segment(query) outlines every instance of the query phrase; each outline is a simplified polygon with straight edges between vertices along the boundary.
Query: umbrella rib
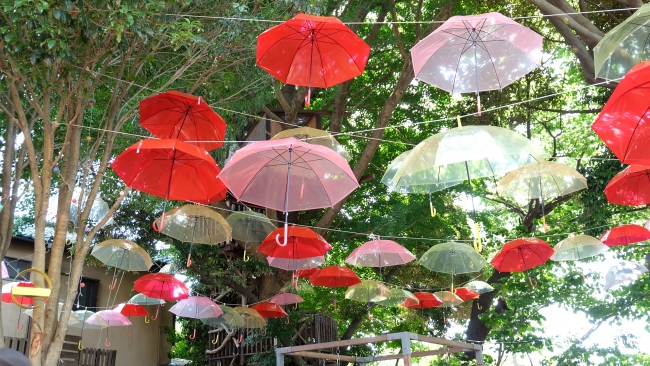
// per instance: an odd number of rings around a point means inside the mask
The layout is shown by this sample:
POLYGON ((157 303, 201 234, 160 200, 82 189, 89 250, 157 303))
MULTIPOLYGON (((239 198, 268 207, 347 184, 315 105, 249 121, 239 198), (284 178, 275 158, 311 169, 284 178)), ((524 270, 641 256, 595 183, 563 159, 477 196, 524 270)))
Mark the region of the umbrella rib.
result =
POLYGON ((645 111, 638 120, 633 132, 628 142, 626 150, 623 158, 625 159, 627 156, 630 150, 630 148, 632 144, 632 140, 634 137, 641 122, 644 118, 650 109, 650 107, 645 109, 645 111))

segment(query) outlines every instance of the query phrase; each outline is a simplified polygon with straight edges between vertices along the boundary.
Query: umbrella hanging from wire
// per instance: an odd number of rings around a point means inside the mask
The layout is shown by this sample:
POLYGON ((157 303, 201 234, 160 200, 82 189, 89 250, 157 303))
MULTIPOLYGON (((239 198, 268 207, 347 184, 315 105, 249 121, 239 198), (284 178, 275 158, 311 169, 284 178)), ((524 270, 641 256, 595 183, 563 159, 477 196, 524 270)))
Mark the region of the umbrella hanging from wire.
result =
POLYGON ((345 262, 351 265, 366 267, 379 267, 381 276, 381 268, 391 266, 402 265, 412 261, 417 258, 408 250, 396 242, 389 240, 382 240, 379 236, 374 240, 368 241, 357 248, 346 258, 345 262))
POLYGON ((101 330, 101 328, 105 323, 107 331, 105 341, 105 346, 108 347, 110 346, 109 337, 109 331, 110 327, 127 326, 127 327, 131 325, 130 320, 119 312, 112 310, 103 310, 93 314, 84 321, 89 324, 93 324, 99 326, 101 330))
POLYGON ((189 290, 185 284, 171 274, 161 273, 152 273, 143 276, 137 279, 134 284, 134 290, 148 297, 170 301, 175 301, 185 299, 189 297, 189 290))
POLYGON ((491 285, 485 282, 481 281, 472 281, 466 284, 465 283, 465 287, 478 293, 481 294, 493 291, 494 289, 491 285))
POLYGON ((419 300, 414 294, 409 291, 399 288, 390 288, 390 293, 387 299, 383 300, 377 302, 378 305, 383 306, 395 306, 401 304, 408 299, 411 299, 411 301, 419 302, 419 300))
MULTIPOLYGON (((146 323, 148 323, 148 318, 149 314, 145 307, 137 304, 127 303, 122 303, 111 309, 120 313, 130 319, 132 317, 144 317, 146 323)), ((128 326, 127 329, 127 336, 131 336, 130 330, 128 326)))
POLYGON ((640 264, 633 262, 621 260, 616 265, 609 269, 605 276, 605 284, 604 289, 607 290, 617 289, 623 285, 639 279, 644 273, 648 272, 646 267, 640 264))
MULTIPOLYGON (((14 304, 14 300, 12 300, 12 289, 15 287, 28 287, 33 288, 35 287, 33 283, 28 281, 22 281, 18 282, 11 282, 3 285, 1 291, 2 291, 1 302, 6 303, 14 304)), ((21 305, 28 306, 34 306, 34 297, 14 296, 15 302, 21 305)), ((19 313, 16 328, 20 330, 24 329, 24 325, 21 324, 21 313, 19 313)))
POLYGON ((266 320, 259 314, 256 310, 249 307, 239 306, 241 307, 235 307, 235 311, 241 316, 244 321, 244 328, 253 329, 257 329, 265 327, 267 324, 266 320))
MULTIPOLYGON (((346 287, 356 285, 362 282, 357 275, 352 269, 341 266, 329 266, 322 268, 309 277, 309 281, 312 285, 333 288, 346 287)), ((336 289, 332 292, 334 299, 333 304, 335 309, 337 308, 336 289)))
POLYGON ((113 280, 108 289, 112 290, 115 288, 117 281, 117 268, 126 271, 148 271, 153 264, 152 260, 147 252, 133 241, 122 239, 110 239, 97 244, 90 254, 109 267, 114 267, 115 269, 113 276, 113 280))
POLYGON ((542 240, 537 238, 520 238, 506 243, 493 259, 491 263, 499 272, 525 272, 528 276, 531 286, 534 286, 528 274, 527 270, 541 265, 547 262, 554 253, 553 249, 549 244, 542 240))
POLYGON ((250 307, 255 310, 264 318, 278 318, 287 317, 288 315, 279 305, 271 302, 261 302, 250 307))
POLYGON ((550 259, 557 261, 579 260, 598 255, 610 249, 608 246, 604 244, 598 239, 594 237, 586 235, 573 235, 561 241, 553 247, 554 253, 550 259))
POLYGON ((459 274, 477 272, 487 265, 487 261, 469 245, 456 242, 448 242, 432 246, 419 260, 421 264, 431 271, 451 274, 452 278, 452 291, 454 284, 454 275, 459 274))
MULTIPOLYGON (((219 316, 224 313, 221 308, 209 298, 204 296, 192 296, 181 300, 171 307, 169 311, 181 317, 197 319, 208 318, 214 318, 219 316)), ((193 334, 188 338, 192 340, 196 338, 196 328, 195 326, 193 334)))
POLYGON ((223 326, 227 328, 240 328, 245 326, 245 322, 241 315, 234 308, 224 305, 219 305, 219 307, 223 313, 217 317, 203 318, 199 319, 205 324, 214 327, 218 327, 223 326))
POLYGON ((320 256, 305 258, 288 258, 274 257, 268 256, 267 259, 268 264, 273 267, 290 271, 297 271, 309 269, 315 269, 321 265, 325 264, 325 260, 324 256, 320 256))
POLYGON ((226 219, 232 230, 232 239, 244 242, 244 252, 243 259, 246 263, 249 259, 247 255, 247 243, 260 243, 276 228, 269 218, 260 213, 248 210, 250 211, 245 211, 235 212, 229 215, 226 219))
POLYGON ((407 308, 414 309, 421 309, 437 307, 444 303, 434 294, 429 292, 414 292, 413 295, 417 298, 415 299, 409 298, 405 299, 402 305, 407 308))
POLYGON ((272 231, 257 249, 257 251, 268 256, 268 262, 272 266, 288 270, 308 269, 316 267, 324 263, 323 255, 327 253, 332 247, 323 237, 319 235, 309 228, 295 226, 291 226, 287 229, 278 228, 272 231), (281 242, 278 238, 283 238, 281 242))
POLYGON ((644 165, 630 165, 613 177, 608 183, 604 190, 606 196, 609 203, 630 206, 637 206, 650 204, 650 166, 644 165))
POLYGON ((644 227, 634 224, 628 224, 626 225, 621 225, 608 230, 600 236, 600 241, 607 246, 623 246, 648 240, 650 240, 650 231, 644 227))
POLYGON ((436 291, 438 292, 434 292, 434 295, 439 298, 442 302, 442 304, 438 306, 440 307, 453 307, 461 304, 465 301, 453 292, 449 291, 436 291))
POLYGON ((472 289, 465 287, 459 287, 454 290, 454 294, 460 298, 461 300, 466 301, 477 299, 480 297, 480 294, 476 291, 472 289))
POLYGON ((327 131, 317 129, 309 127, 300 127, 296 128, 288 129, 278 133, 270 139, 272 140, 276 140, 289 137, 293 137, 299 140, 312 144, 324 146, 336 152, 349 162, 352 158, 344 147, 327 131))

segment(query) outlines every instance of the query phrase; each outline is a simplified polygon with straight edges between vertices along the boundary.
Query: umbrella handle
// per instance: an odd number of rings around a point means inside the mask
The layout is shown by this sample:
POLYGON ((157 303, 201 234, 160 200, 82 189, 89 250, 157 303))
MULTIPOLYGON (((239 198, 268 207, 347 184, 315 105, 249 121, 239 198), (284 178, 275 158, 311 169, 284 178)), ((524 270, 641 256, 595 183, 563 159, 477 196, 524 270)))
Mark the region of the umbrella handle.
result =
POLYGON ((478 311, 479 310, 482 310, 483 308, 478 302, 477 300, 477 304, 476 302, 477 306, 478 311))
POLYGON ((151 320, 154 321, 158 319, 159 313, 159 305, 156 312, 156 313, 154 317, 151 317, 151 320))
POLYGON ((127 337, 131 337, 132 333, 130 331, 129 327, 127 327, 126 332, 127 337))
POLYGON ((240 337, 234 341, 238 344, 241 344, 243 340, 243 333, 240 333, 240 337))
POLYGON ((108 347, 111 345, 111 344, 108 339, 108 337, 106 337, 105 340, 105 346, 108 347))
POLYGON ((367 316, 370 321, 372 321, 374 317, 373 316, 370 312, 371 311, 368 311, 367 316))
POLYGON ((21 324, 21 319, 19 315, 17 324, 16 329, 20 330, 24 329, 24 325, 21 324))
POLYGON ((71 240, 66 240, 65 245, 67 246, 71 246, 73 244, 71 240))
POLYGON ((295 303, 293 307, 293 310, 297 310, 298 308, 298 303, 295 303))
POLYGON ((481 105, 480 94, 477 94, 477 102, 478 112, 478 116, 480 117, 482 113, 481 109, 481 105))
POLYGON ((310 106, 311 88, 312 87, 309 87, 307 95, 305 98, 305 106, 308 107, 310 106))
POLYGON ((192 253, 188 254, 187 262, 186 265, 188 269, 192 264, 191 255, 191 254, 192 253))
POLYGON ((535 288, 538 284, 538 283, 539 282, 535 281, 534 285, 532 280, 529 276, 529 282, 531 286, 531 287, 535 288))
POLYGON ((164 227, 165 214, 163 211, 163 214, 161 216, 161 223, 159 228, 155 219, 152 223, 152 225, 153 229, 157 232, 161 232, 164 227))
POLYGON ((290 324, 290 319, 288 316, 285 322, 285 324, 290 324))
POLYGON ((284 243, 280 242, 279 238, 280 236, 280 234, 276 234, 276 242, 278 245, 283 247, 287 245, 288 239, 288 225, 289 224, 285 223, 284 228, 284 243))
POLYGON ((245 249, 243 256, 243 260, 244 262, 248 262, 250 260, 250 256, 247 256, 247 250, 245 249))
POLYGON ((145 316, 144 318, 144 322, 147 324, 151 323, 150 322, 149 316, 145 316))
POLYGON ((83 344, 82 346, 82 342, 80 339, 78 342, 78 350, 83 350, 84 348, 83 344))
POLYGON ((267 328, 265 326, 262 330, 262 331, 261 335, 264 336, 266 336, 267 332, 267 328))
POLYGON ((436 209, 433 206, 432 202, 430 200, 430 205, 431 217, 436 217, 437 213, 436 209))
POLYGON ((108 287, 109 290, 114 290, 116 286, 117 282, 117 277, 115 277, 113 282, 108 287))
POLYGON ((190 336, 189 337, 190 340, 194 340, 196 337, 196 329, 194 329, 193 334, 190 336))
POLYGON ((214 345, 216 345, 218 343, 219 339, 219 335, 217 333, 217 335, 213 341, 210 342, 214 345))

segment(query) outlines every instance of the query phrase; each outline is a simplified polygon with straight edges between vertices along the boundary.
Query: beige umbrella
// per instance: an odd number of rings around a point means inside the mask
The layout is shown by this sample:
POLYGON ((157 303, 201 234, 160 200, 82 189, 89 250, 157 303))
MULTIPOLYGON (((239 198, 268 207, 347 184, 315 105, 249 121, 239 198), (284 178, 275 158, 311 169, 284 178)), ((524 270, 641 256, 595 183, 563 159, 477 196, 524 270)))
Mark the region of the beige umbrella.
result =
POLYGON ((463 303, 463 300, 455 294, 449 291, 437 291, 439 292, 434 292, 434 296, 435 295, 444 303, 439 306, 440 307, 451 307, 459 305, 463 303))
POLYGON ((326 131, 308 127, 301 127, 299 128, 295 128, 282 131, 271 138, 271 140, 276 140, 289 137, 294 137, 299 140, 312 144, 324 146, 333 150, 336 152, 349 162, 352 158, 346 150, 330 133, 326 131))
POLYGON ((551 259, 557 261, 579 260, 585 258, 595 256, 609 250, 609 246, 605 245, 598 239, 594 237, 586 235, 575 235, 561 241, 553 248, 554 253, 551 259))

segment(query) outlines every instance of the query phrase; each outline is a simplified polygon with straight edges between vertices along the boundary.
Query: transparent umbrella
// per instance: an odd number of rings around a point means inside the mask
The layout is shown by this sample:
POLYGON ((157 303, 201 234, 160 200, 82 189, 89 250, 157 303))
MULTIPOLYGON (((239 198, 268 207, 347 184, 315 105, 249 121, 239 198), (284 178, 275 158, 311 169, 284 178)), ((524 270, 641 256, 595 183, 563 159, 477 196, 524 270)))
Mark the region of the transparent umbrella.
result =
POLYGON ((272 137, 271 140, 275 140, 289 137, 293 137, 301 141, 312 144, 324 146, 336 152, 349 162, 352 158, 344 147, 327 131, 317 129, 308 127, 301 127, 284 130, 272 137))
POLYGON ((605 245, 601 241, 594 237, 586 235, 575 235, 561 241, 553 249, 555 253, 551 256, 551 260, 559 261, 578 260, 598 255, 610 249, 609 246, 605 245))
POLYGON ((247 243, 260 243, 276 228, 269 218, 262 214, 254 211, 242 211, 230 214, 226 219, 232 230, 232 238, 236 240, 244 242, 244 261, 248 261, 247 250, 247 243))
POLYGON ((452 275, 452 290, 453 288, 454 276, 457 274, 476 272, 480 271, 488 262, 469 245, 456 242, 448 242, 435 245, 428 250, 419 260, 421 264, 430 270, 436 272, 448 273, 452 275))
POLYGON ((639 279, 644 273, 648 272, 647 268, 640 264, 633 262, 620 260, 615 267, 610 268, 605 276, 605 283, 604 290, 610 290, 617 289, 623 285, 639 279))

